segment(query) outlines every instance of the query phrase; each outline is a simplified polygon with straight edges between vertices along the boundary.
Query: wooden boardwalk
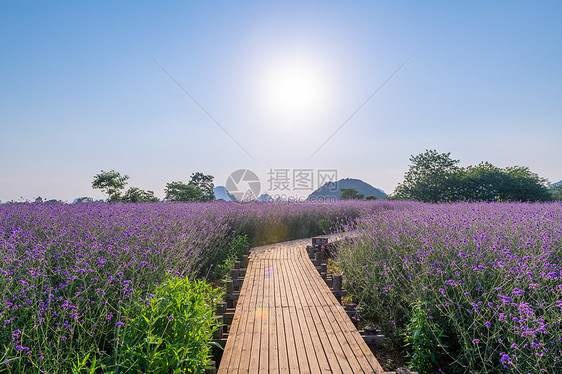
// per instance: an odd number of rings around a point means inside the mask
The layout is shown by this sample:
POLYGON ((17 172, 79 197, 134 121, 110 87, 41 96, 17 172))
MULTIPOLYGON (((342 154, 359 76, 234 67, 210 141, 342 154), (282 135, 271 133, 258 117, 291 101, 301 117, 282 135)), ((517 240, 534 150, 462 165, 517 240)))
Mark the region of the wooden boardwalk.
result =
POLYGON ((228 338, 218 372, 219 374, 236 373, 385 373, 347 315, 317 271, 306 253, 307 239, 254 248, 251 253, 248 266, 228 338))

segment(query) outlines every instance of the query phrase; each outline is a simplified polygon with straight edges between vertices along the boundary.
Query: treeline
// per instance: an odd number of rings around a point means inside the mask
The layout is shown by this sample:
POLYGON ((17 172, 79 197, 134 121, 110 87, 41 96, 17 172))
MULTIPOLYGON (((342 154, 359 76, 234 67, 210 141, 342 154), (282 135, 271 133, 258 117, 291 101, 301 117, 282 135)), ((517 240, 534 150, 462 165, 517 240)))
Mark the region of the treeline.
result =
POLYGON ((562 187, 558 186, 547 188, 548 181, 534 173, 526 167, 517 166, 502 168, 497 167, 488 162, 482 162, 476 166, 458 167, 459 160, 455 160, 450 157, 450 153, 439 153, 435 150, 425 150, 427 151, 409 159, 412 163, 405 175, 403 183, 399 184, 391 198, 396 199, 406 199, 427 202, 484 201, 549 201, 560 198, 562 194, 562 187))
MULTIPOLYGON (((102 170, 100 174, 95 175, 92 184, 93 189, 99 189, 106 195, 108 202, 156 202, 161 200, 153 194, 155 192, 148 190, 146 191, 136 187, 131 187, 123 193, 129 177, 113 170, 105 172, 102 170)), ((197 172, 192 174, 188 183, 177 181, 167 183, 165 189, 165 200, 172 201, 211 201, 215 200, 214 191, 213 176, 197 172)))

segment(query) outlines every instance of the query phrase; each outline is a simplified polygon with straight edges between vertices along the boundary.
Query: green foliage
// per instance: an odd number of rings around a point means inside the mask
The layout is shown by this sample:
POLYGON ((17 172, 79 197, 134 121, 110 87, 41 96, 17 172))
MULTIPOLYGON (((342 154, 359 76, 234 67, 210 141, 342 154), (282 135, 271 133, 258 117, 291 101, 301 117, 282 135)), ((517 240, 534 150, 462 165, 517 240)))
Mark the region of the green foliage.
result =
POLYGON ((330 225, 328 221, 324 218, 321 218, 318 224, 319 229, 325 234, 328 234, 330 231, 330 225))
POLYGON ((548 190, 551 195, 551 196, 553 200, 562 200, 562 184, 561 184, 550 187, 548 190))
POLYGON ((364 199, 365 200, 377 200, 378 198, 377 196, 373 195, 367 195, 369 196, 365 196, 364 199))
POLYGON ((434 150, 426 150, 426 152, 410 157, 412 164, 405 175, 404 182, 397 187, 395 194, 398 198, 430 202, 447 201, 451 199, 450 192, 455 183, 454 178, 459 169, 457 165, 459 160, 452 160, 449 153, 443 153, 441 154, 434 150))
POLYGON ((436 372, 435 368, 438 364, 438 352, 443 351, 442 348, 441 340, 446 337, 429 314, 427 304, 419 300, 412 304, 412 314, 409 322, 405 327, 403 334, 405 342, 410 353, 409 365, 421 374, 431 374, 436 372))
POLYGON ((202 373, 211 356, 210 349, 213 333, 218 327, 213 311, 215 301, 222 297, 221 291, 214 289, 208 284, 202 281, 191 281, 186 278, 170 278, 167 282, 157 287, 153 299, 148 303, 144 302, 131 305, 123 311, 127 321, 119 332, 120 346, 117 359, 117 367, 128 373, 202 373))
POLYGON ((199 172, 191 175, 191 181, 187 184, 180 181, 168 183, 166 185, 165 191, 166 195, 166 199, 173 201, 182 201, 186 202, 191 201, 211 201, 215 200, 214 191, 213 193, 214 186, 213 182, 214 177, 210 175, 205 175, 199 172))
POLYGON ((191 179, 188 184, 196 187, 202 191, 202 196, 199 201, 211 201, 215 200, 214 192, 213 191, 214 187, 213 181, 214 177, 210 175, 205 175, 200 172, 196 172, 191 175, 191 179))
POLYGON ((98 367, 97 362, 97 358, 94 356, 91 363, 90 367, 86 366, 89 362, 88 360, 90 356, 91 352, 90 352, 82 359, 81 360, 78 354, 77 357, 77 361, 73 363, 72 372, 73 374, 77 374, 84 373, 92 374, 96 373, 96 370, 102 367, 98 367))
POLYGON ((426 202, 479 201, 548 201, 553 198, 546 187, 547 181, 531 171, 526 167, 515 166, 502 169, 487 162, 483 162, 476 166, 469 166, 465 168, 457 167, 458 160, 450 159, 450 153, 439 154, 437 151, 431 150, 410 158, 413 163, 405 176, 404 182, 398 186, 392 198, 417 200, 426 202))
POLYGON ((242 257, 245 248, 249 247, 249 240, 247 235, 238 235, 231 240, 226 249, 219 252, 216 256, 214 261, 217 265, 211 271, 210 275, 211 279, 216 279, 228 277, 230 270, 234 269, 234 263, 242 257))
POLYGON ((155 196, 153 191, 147 191, 140 189, 136 187, 130 187, 125 193, 122 197, 121 202, 130 202, 134 203, 141 202, 156 202, 160 200, 155 196))
POLYGON ((76 199, 76 203, 90 203, 94 202, 94 199, 90 197, 80 197, 76 199))
POLYGON ((119 201, 121 192, 124 188, 127 183, 129 176, 125 175, 121 175, 120 173, 113 170, 106 172, 105 173, 102 169, 100 174, 95 175, 91 186, 95 189, 100 189, 107 197, 108 201, 119 201))
POLYGON ((197 187, 193 185, 189 185, 179 181, 175 182, 171 182, 166 184, 165 192, 166 196, 165 198, 172 201, 181 201, 185 202, 190 201, 200 201, 203 197, 203 192, 197 187))
POLYGON ((503 173, 501 169, 487 162, 483 162, 476 166, 469 166, 457 175, 459 182, 459 192, 456 200, 464 199, 471 201, 481 200, 484 201, 495 201, 500 200, 500 194, 506 189, 503 173))
POLYGON ((500 200, 507 201, 548 201, 552 199, 546 187, 548 183, 546 179, 540 178, 537 174, 532 172, 526 167, 513 166, 515 167, 506 167, 504 170, 508 187, 503 193, 500 200))
POLYGON ((359 193, 355 188, 341 188, 340 190, 339 199, 342 200, 362 200, 364 197, 364 195, 359 193))

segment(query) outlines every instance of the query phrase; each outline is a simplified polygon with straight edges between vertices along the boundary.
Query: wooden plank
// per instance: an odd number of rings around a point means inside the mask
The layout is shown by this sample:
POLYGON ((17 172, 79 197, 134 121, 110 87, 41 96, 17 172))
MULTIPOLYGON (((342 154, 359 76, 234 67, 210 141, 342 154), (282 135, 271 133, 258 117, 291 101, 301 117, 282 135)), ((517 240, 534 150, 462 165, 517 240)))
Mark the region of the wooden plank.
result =
POLYGON ((289 271, 285 265, 285 261, 279 261, 278 263, 279 273, 283 280, 283 289, 285 305, 283 309, 283 315, 286 326, 285 332, 287 337, 287 342, 289 362, 289 373, 303 373, 308 367, 306 360, 306 355, 302 349, 303 345, 302 338, 300 334, 300 328, 296 314, 294 300, 291 293, 290 288, 291 277, 289 271))
POLYGON ((383 373, 384 371, 355 327, 347 315, 345 311, 331 292, 317 272, 315 267, 306 265, 305 265, 310 275, 314 274, 317 277, 311 277, 317 290, 319 296, 323 297, 327 304, 332 305, 327 310, 327 314, 330 314, 339 327, 341 334, 338 335, 341 344, 349 348, 344 350, 349 354, 348 360, 354 366, 353 356, 356 359, 358 364, 367 372, 383 373), (349 355, 351 349, 352 354, 349 355))
MULTIPOLYGON (((337 373, 341 373, 342 369, 339 364, 334 347, 332 347, 327 331, 327 326, 330 322, 326 319, 324 314, 320 313, 319 308, 322 308, 321 304, 319 301, 314 288, 310 286, 308 278, 306 282, 309 298, 314 305, 311 309, 311 315, 314 321, 314 325, 324 354, 323 362, 325 362, 329 367, 330 372, 337 373)), ((310 261, 307 256, 306 260, 310 261)), ((326 370, 325 366, 322 370, 326 370)))
MULTIPOLYGON (((242 311, 237 309, 235 312, 230 329, 229 337, 225 346, 224 352, 221 361, 221 365, 218 372, 221 374, 226 373, 231 361, 235 355, 234 353, 235 347, 235 338, 245 329, 240 327, 240 325, 245 325, 246 315, 242 311)), ((248 279, 242 287, 242 290, 249 289, 250 287, 248 279)), ((243 302, 245 293, 241 290, 241 295, 239 301, 240 303, 243 302)))
POLYGON ((273 338, 269 329, 269 320, 272 318, 269 305, 271 279, 272 271, 270 267, 271 263, 271 260, 263 260, 263 294, 261 304, 258 308, 258 315, 261 320, 260 351, 259 360, 259 372, 269 372, 269 356, 270 342, 273 338))
POLYGON ((248 268, 247 275, 242 287, 239 300, 237 306, 229 334, 227 342, 218 372, 219 374, 223 374, 229 372, 237 372, 240 364, 241 355, 241 351, 243 347, 244 335, 248 328, 248 315, 246 312, 247 307, 251 302, 251 292, 253 288, 253 282, 255 281, 252 270, 254 263, 249 263, 248 268))
MULTIPOLYGON (((251 334, 249 346, 250 356, 249 364, 247 370, 248 373, 259 373, 259 364, 261 351, 262 323, 261 315, 263 311, 262 306, 263 302, 264 282, 264 274, 263 259, 261 259, 255 263, 258 265, 255 270, 258 274, 258 280, 254 286, 257 289, 255 301, 249 306, 254 308, 248 310, 254 321, 253 333, 251 334)), ((246 372, 245 368, 243 372, 246 372)))
POLYGON ((340 353, 338 356, 338 360, 344 372, 362 373, 364 372, 360 365, 357 361, 354 354, 348 344, 340 325, 338 324, 333 311, 336 307, 326 297, 326 291, 330 292, 322 279, 313 266, 308 267, 306 263, 301 263, 309 277, 307 279, 311 288, 316 291, 315 294, 319 301, 320 301, 318 309, 320 314, 323 315, 329 327, 333 332, 334 339, 332 343, 340 353), (323 290, 322 285, 327 289, 323 290), (324 284, 319 284, 320 281, 324 284), (337 348, 339 344, 339 349, 337 348), (349 367, 349 372, 347 367, 349 367))
POLYGON ((285 334, 285 327, 283 324, 283 309, 281 305, 281 283, 279 277, 279 260, 271 261, 273 273, 272 275, 273 281, 273 295, 270 301, 270 308, 271 312, 274 316, 270 321, 270 329, 275 330, 275 335, 272 340, 270 347, 271 348, 269 370, 272 373, 287 373, 289 370, 289 359, 287 355, 287 344, 285 334))
MULTIPOLYGON (((313 299, 309 288, 306 283, 302 282, 299 278, 303 275, 299 273, 299 277, 295 279, 296 290, 295 294, 301 301, 303 316, 302 320, 306 329, 307 339, 305 339, 305 344, 307 344, 307 355, 309 359, 310 368, 312 373, 331 372, 328 358, 322 344, 322 337, 318 334, 317 324, 322 323, 315 312, 313 316, 313 310, 316 311, 313 305, 313 299)), ((296 272, 300 273, 295 261, 290 261, 291 265, 295 268, 296 272)), ((301 327, 304 325, 301 322, 301 327)), ((335 357, 332 351, 332 356, 335 357)))
POLYGON ((305 249, 308 239, 255 248, 251 251, 248 267, 223 357, 218 373, 328 373, 383 373, 382 369, 346 314, 312 264, 305 249))
MULTIPOLYGON (((331 353, 325 357, 329 362, 331 369, 335 372, 349 373, 354 372, 346 359, 345 354, 337 338, 332 322, 326 313, 324 302, 317 296, 317 290, 312 286, 313 277, 309 277, 300 281, 306 282, 311 289, 311 297, 318 320, 317 329, 323 331, 322 334, 327 337, 322 342, 325 352, 331 353)), ((304 262, 300 262, 302 265, 304 262)))
POLYGON ((296 357, 296 348, 294 345, 294 341, 288 308, 288 304, 284 274, 284 270, 279 260, 276 269, 277 269, 276 276, 279 286, 279 293, 278 298, 279 302, 276 306, 276 310, 279 314, 278 320, 282 327, 278 326, 279 338, 279 371, 285 373, 298 370, 298 363, 296 357), (285 339, 282 343, 281 336, 285 339))
POLYGON ((279 358, 278 339, 279 333, 277 329, 277 320, 276 297, 276 291, 278 286, 277 275, 277 261, 269 260, 269 267, 270 271, 269 278, 269 291, 267 300, 269 317, 268 319, 269 327, 269 345, 268 349, 269 357, 269 363, 268 372, 274 374, 279 373, 279 358))
POLYGON ((297 349, 303 359, 299 361, 300 373, 319 373, 320 371, 317 359, 313 347, 304 312, 306 305, 306 300, 300 300, 298 286, 299 286, 298 277, 299 279, 298 268, 294 267, 294 262, 290 260, 285 260, 283 264, 287 270, 289 285, 288 291, 290 292, 295 304, 295 307, 292 314, 297 320, 298 329, 295 329, 295 334, 299 335, 297 342, 297 349))
POLYGON ((259 261, 251 261, 252 267, 250 270, 253 280, 251 289, 249 290, 250 294, 247 305, 241 305, 242 309, 242 313, 246 314, 246 319, 247 321, 244 329, 241 333, 241 338, 237 339, 237 345, 238 345, 236 354, 238 357, 238 366, 233 368, 233 373, 247 373, 249 368, 252 349, 252 339, 255 327, 255 315, 252 311, 256 302, 259 290, 259 274, 256 270, 259 266, 259 261))

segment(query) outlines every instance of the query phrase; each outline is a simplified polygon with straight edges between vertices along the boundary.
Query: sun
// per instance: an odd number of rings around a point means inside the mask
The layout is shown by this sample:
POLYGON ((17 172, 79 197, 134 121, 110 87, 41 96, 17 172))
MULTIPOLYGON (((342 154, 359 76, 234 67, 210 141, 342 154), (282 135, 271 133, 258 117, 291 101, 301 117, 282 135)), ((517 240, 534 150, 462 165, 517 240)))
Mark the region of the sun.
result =
POLYGON ((329 79, 322 64, 309 58, 298 56, 294 56, 279 59, 269 64, 261 74, 261 87, 260 92, 263 108, 267 115, 284 120, 289 120, 305 121, 319 115, 328 105, 330 91, 329 86, 329 79))

